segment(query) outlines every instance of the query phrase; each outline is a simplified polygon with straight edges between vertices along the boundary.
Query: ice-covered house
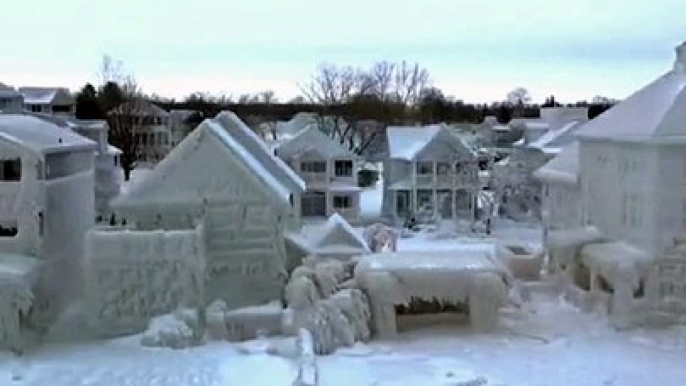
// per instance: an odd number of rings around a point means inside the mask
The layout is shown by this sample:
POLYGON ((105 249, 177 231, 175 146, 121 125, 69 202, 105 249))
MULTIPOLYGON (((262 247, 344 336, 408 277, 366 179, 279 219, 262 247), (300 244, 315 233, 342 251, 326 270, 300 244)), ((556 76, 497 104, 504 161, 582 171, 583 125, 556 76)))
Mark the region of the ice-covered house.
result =
POLYGON ((162 160, 145 178, 135 182, 125 193, 113 202, 114 210, 127 221, 127 226, 137 231, 172 231, 191 230, 202 224, 204 237, 204 253, 208 278, 205 298, 208 302, 220 298, 231 308, 257 304, 280 298, 286 278, 285 268, 286 262, 284 239, 285 230, 297 219, 297 203, 305 187, 304 182, 279 159, 272 154, 257 135, 252 132, 234 113, 224 112, 213 119, 205 120, 162 160))
POLYGON ((81 120, 73 117, 65 116, 51 116, 39 115, 41 118, 73 131, 82 136, 89 139, 97 144, 95 159, 95 195, 96 215, 99 220, 105 221, 109 220, 112 213, 110 206, 110 201, 119 195, 121 186, 121 175, 119 159, 122 151, 108 143, 108 138, 109 124, 104 120, 81 120))
POLYGON ((578 130, 579 150, 578 161, 584 223, 593 224, 609 237, 626 241, 653 254, 659 254, 672 245, 675 236, 683 234, 686 229, 686 104, 686 42, 676 48, 676 59, 673 69, 586 124, 578 130))
POLYGON ((361 189, 358 185, 357 169, 358 165, 358 157, 341 144, 323 133, 315 125, 310 125, 275 147, 274 153, 288 164, 305 182, 308 190, 302 194, 300 206, 302 218, 327 218, 336 212, 350 222, 355 222, 359 220, 360 208, 360 193, 361 189))
POLYGON ((73 114, 75 109, 75 100, 68 89, 59 87, 21 87, 19 90, 23 97, 24 109, 30 112, 48 114, 73 114))
POLYGON ((556 131, 575 121, 584 121, 588 120, 588 109, 584 107, 545 107, 540 109, 540 118, 517 118, 510 121, 509 125, 513 128, 523 130, 523 137, 518 145, 526 145, 532 143, 551 131, 556 131))
POLYGON ((110 121, 110 126, 117 126, 119 121, 127 123, 130 119, 136 132, 135 136, 139 152, 138 163, 150 166, 158 162, 165 157, 171 148, 171 144, 172 136, 170 122, 170 114, 160 107, 150 102, 140 99, 123 104, 108 113, 110 121))
POLYGON ((480 189, 478 159, 476 153, 457 136, 451 133, 443 124, 423 127, 388 127, 387 132, 389 155, 384 164, 384 190, 382 215, 394 221, 403 221, 411 216, 416 216, 420 219, 431 219, 439 217, 446 219, 459 218, 473 219, 475 199, 480 189))
POLYGON ((578 142, 574 141, 566 147, 550 161, 534 172, 534 177, 543 184, 542 201, 542 214, 543 226, 546 231, 557 230, 570 230, 584 226, 581 203, 581 192, 579 182, 579 147, 578 142))
POLYGON ((23 95, 13 88, 2 83, 0 83, 0 112, 12 113, 21 112, 23 109, 23 95))
POLYGON ((71 131, 34 116, 22 114, 0 114, 0 159, 2 163, 0 170, 0 252, 37 257, 44 261, 45 270, 41 283, 41 289, 49 302, 50 309, 41 309, 51 315, 79 293, 80 287, 80 262, 83 255, 83 240, 85 232, 93 226, 95 218, 94 206, 94 163, 95 143, 71 131))

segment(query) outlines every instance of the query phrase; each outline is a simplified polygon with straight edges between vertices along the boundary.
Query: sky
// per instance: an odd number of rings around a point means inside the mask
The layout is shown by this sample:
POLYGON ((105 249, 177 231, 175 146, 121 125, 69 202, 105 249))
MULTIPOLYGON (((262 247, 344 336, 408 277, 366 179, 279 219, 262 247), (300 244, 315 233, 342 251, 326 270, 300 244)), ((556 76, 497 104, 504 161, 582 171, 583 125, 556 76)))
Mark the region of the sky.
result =
POLYGON ((0 25, 0 82, 14 86, 63 86, 76 90, 88 82, 97 83, 101 59, 106 54, 122 61, 147 93, 180 99, 196 91, 232 95, 272 90, 284 101, 300 94, 300 86, 306 83, 322 62, 367 67, 380 60, 417 62, 430 71, 434 85, 456 98, 469 102, 503 101, 508 91, 524 86, 538 103, 551 94, 564 103, 591 99, 597 95, 621 99, 673 67, 675 46, 686 39, 686 0, 516 0, 72 0, 3 0, 0 25))

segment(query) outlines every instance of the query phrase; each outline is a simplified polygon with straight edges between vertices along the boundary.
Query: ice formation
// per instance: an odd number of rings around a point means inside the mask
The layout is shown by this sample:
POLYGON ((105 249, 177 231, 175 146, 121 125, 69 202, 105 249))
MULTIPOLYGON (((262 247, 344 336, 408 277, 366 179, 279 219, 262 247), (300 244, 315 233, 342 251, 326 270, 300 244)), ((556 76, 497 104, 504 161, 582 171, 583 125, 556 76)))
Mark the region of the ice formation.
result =
POLYGON ((347 289, 339 290, 341 283, 345 278, 345 269, 341 263, 333 262, 321 262, 311 267, 300 266, 294 271, 290 280, 286 287, 286 297, 288 308, 284 315, 283 324, 283 331, 288 334, 295 334, 300 329, 305 329, 312 334, 315 352, 319 354, 328 354, 340 347, 353 345, 357 341, 365 341, 369 339, 370 333, 370 318, 369 305, 365 294, 358 289, 347 289))
POLYGON ((196 342, 196 333, 191 326, 177 314, 167 314, 152 319, 148 328, 141 338, 141 345, 148 347, 166 347, 176 349, 180 349, 193 346, 196 342))
POLYGON ((473 326, 480 330, 490 330, 497 324, 498 308, 506 304, 508 297, 508 289, 511 284, 511 275, 498 259, 482 250, 455 251, 455 257, 448 252, 433 253, 425 252, 397 252, 393 254, 375 254, 362 257, 355 270, 355 278, 368 296, 372 312, 373 332, 386 337, 397 333, 395 305, 409 305, 413 299, 432 300, 453 304, 468 304, 470 318, 473 326))
POLYGON ((25 256, 6 254, 0 254, 0 347, 20 351, 24 349, 27 343, 24 334, 29 317, 35 306, 35 295, 33 291, 39 270, 42 265, 37 259, 25 256))
POLYGON ((114 335, 133 332, 145 327, 152 317, 170 312, 180 307, 194 307, 202 301, 204 281, 204 259, 201 230, 177 231, 117 231, 93 230, 86 235, 85 286, 85 298, 86 312, 90 320, 89 324, 96 334, 114 335))
POLYGON ((397 249, 397 244, 398 234, 391 228, 381 223, 377 223, 365 228, 363 236, 371 251, 375 253, 384 252, 395 252, 397 249))

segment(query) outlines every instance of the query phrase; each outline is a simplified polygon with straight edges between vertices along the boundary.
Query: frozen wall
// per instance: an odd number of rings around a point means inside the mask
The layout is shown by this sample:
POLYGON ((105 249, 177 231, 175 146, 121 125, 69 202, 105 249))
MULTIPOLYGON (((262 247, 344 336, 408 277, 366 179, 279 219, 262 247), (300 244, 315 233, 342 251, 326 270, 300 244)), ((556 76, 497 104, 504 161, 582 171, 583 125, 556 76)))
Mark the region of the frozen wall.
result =
POLYGON ((613 238, 630 242, 634 246, 648 250, 654 250, 656 246, 656 231, 659 220, 656 213, 657 189, 662 189, 657 179, 659 174, 658 158, 654 147, 646 145, 618 142, 580 141, 580 171, 585 221, 596 226, 605 234, 613 238))
POLYGON ((543 197, 543 209, 547 214, 547 218, 545 219, 546 225, 549 229, 571 229, 583 225, 580 192, 576 185, 557 182, 545 182, 545 193, 543 197))
POLYGON ((58 179, 45 181, 45 206, 43 210, 43 224, 39 232, 43 234, 41 256, 45 261, 45 272, 38 288, 51 299, 51 304, 38 305, 46 318, 51 318, 59 312, 70 302, 80 296, 82 280, 81 267, 84 248, 84 235, 94 224, 95 215, 94 196, 94 175, 92 170, 58 179))
POLYGON ((181 307, 195 307, 202 299, 204 287, 205 258, 201 227, 195 230, 177 231, 92 230, 86 235, 84 274, 84 305, 89 324, 95 334, 110 336, 144 330, 152 317, 173 311, 181 307))

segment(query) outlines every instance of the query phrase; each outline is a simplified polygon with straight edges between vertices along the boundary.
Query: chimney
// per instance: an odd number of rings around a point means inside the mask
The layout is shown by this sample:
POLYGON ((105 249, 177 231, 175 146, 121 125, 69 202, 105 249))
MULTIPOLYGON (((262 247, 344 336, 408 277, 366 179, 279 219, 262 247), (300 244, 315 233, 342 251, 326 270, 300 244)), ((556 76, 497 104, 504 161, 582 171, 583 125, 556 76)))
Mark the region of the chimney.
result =
POLYGON ((676 58, 674 66, 674 72, 686 74, 686 41, 676 47, 676 58))

